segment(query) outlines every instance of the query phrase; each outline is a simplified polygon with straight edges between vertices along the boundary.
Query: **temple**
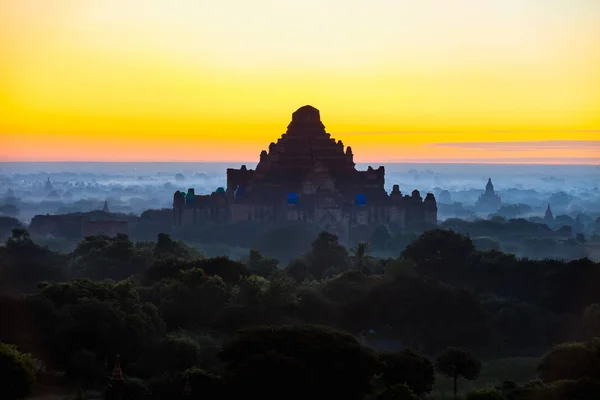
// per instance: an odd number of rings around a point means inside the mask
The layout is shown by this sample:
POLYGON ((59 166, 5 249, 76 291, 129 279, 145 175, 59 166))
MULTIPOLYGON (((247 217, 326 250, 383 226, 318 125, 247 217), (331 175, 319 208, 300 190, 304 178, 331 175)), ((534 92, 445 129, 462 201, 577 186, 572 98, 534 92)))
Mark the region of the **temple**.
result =
POLYGON ((173 212, 174 226, 179 227, 211 221, 215 222, 256 221, 265 224, 275 224, 284 221, 298 220, 321 225, 325 229, 339 233, 347 233, 352 227, 394 224, 400 229, 437 223, 437 206, 433 193, 428 193, 424 200, 416 189, 409 195, 403 195, 397 184, 389 194, 384 190, 385 170, 383 166, 360 171, 356 170, 351 147, 344 148, 342 141, 337 141, 326 132, 317 109, 308 105, 300 108, 294 113, 285 133, 260 154, 260 160, 255 169, 249 169, 244 165, 239 169, 227 169, 227 187, 218 189, 210 195, 196 195, 194 188, 184 192, 177 191, 174 196, 173 212))
POLYGON ((499 209, 502 203, 501 198, 495 191, 490 177, 486 185, 485 191, 478 199, 475 206, 478 211, 491 212, 495 211, 499 209))

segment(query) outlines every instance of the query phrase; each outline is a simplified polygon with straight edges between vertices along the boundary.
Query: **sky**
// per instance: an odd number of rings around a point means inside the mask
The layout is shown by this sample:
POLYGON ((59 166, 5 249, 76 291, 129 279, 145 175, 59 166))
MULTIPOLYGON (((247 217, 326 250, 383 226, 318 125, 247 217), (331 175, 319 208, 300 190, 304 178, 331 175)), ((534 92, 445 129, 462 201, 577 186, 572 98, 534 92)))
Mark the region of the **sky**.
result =
POLYGON ((218 0, 1 0, 0 5, 0 161, 258 161, 259 152, 284 133, 293 111, 307 103, 319 109, 328 133, 352 146, 356 162, 435 162, 570 163, 600 164, 600 0, 218 0))

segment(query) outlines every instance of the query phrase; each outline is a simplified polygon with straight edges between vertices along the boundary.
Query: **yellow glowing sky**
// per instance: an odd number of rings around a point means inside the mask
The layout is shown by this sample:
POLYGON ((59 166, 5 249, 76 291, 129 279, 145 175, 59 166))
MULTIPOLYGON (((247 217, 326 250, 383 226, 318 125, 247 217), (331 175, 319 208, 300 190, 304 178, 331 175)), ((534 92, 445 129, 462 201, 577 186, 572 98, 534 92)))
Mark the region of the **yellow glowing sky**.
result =
POLYGON ((52 161, 57 160, 136 161, 257 160, 259 152, 284 132, 294 110, 307 103, 318 108, 329 133, 353 147, 357 161, 391 161, 600 162, 600 0, 319 0, 1 0, 0 5, 0 161, 52 161))

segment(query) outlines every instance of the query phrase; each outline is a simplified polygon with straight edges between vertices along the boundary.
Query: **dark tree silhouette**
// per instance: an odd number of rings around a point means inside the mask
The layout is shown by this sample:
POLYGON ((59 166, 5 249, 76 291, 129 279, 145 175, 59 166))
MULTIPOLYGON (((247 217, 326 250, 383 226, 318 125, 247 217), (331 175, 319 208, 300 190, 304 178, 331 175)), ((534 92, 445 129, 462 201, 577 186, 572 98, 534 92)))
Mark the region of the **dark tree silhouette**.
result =
POLYGON ((468 258, 475 250, 473 243, 469 237, 459 234, 449 230, 434 229, 425 232, 419 236, 416 240, 409 244, 402 253, 403 258, 413 261, 424 273, 436 276, 446 277, 453 274, 457 270, 465 267, 468 258))
POLYGON ((478 377, 482 367, 481 362, 467 350, 454 348, 448 348, 436 358, 436 371, 453 379, 454 387, 453 392, 455 399, 457 394, 457 381, 460 376, 468 380, 473 380, 478 377))
POLYGON ((2 386, 2 399, 15 400, 24 398, 30 394, 35 383, 35 363, 33 358, 28 354, 22 353, 14 346, 0 342, 0 383, 2 386))
POLYGON ((419 396, 431 392, 435 379, 435 373, 433 363, 425 356, 413 349, 410 348, 394 353, 384 353, 381 357, 385 365, 382 378, 387 386, 392 386, 400 384, 406 384, 411 391, 419 396))
POLYGON ((227 381, 236 392, 247 397, 275 399, 285 398, 289 399, 326 398, 360 399, 371 390, 371 381, 380 364, 374 353, 362 345, 351 335, 330 329, 312 326, 253 327, 240 332, 239 336, 225 347, 220 357, 227 363, 227 381))

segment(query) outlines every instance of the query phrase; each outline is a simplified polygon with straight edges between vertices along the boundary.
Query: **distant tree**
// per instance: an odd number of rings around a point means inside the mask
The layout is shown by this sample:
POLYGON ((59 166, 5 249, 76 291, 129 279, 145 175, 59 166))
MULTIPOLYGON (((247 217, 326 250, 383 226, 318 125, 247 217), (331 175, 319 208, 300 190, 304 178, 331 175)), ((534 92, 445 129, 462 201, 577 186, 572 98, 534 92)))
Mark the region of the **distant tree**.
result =
POLYGON ((384 225, 380 225, 374 229, 369 239, 369 243, 370 242, 374 250, 383 251, 387 250, 392 240, 392 236, 388 228, 384 225))
POLYGON ((204 370, 196 367, 189 368, 182 373, 182 377, 189 382, 189 395, 185 399, 196 400, 215 400, 223 398, 223 393, 224 389, 222 379, 218 376, 211 374, 204 370))
POLYGON ((595 400, 600 398, 600 381, 589 378, 584 378, 577 380, 564 380, 555 382, 547 387, 540 399, 561 400, 595 400))
POLYGON ((502 392, 496 389, 481 389, 468 393, 465 400, 506 400, 506 398, 502 392))
POLYGON ((420 397, 412 392, 408 385, 404 384, 398 384, 393 386, 387 387, 378 397, 377 395, 377 400, 420 400, 420 397))
POLYGON ((553 382, 563 380, 577 380, 583 378, 587 378, 600 379, 600 362, 597 357, 600 347, 597 340, 591 343, 565 343, 556 346, 542 356, 538 366, 538 372, 541 379, 545 382, 553 382))
POLYGON ((189 253, 187 247, 180 242, 174 241, 169 235, 164 233, 160 233, 157 237, 157 241, 154 250, 154 256, 159 258, 162 257, 174 257, 189 258, 189 253))
POLYGON ((201 268, 209 276, 215 275, 219 276, 227 283, 234 283, 238 281, 242 278, 249 275, 249 272, 246 266, 240 262, 232 260, 229 257, 217 257, 200 260, 194 264, 196 268, 201 268))
POLYGON ((35 362, 31 355, 20 352, 16 346, 11 345, 0 342, 0 384, 2 388, 2 395, 3 399, 12 400, 22 399, 28 396, 31 392, 35 383, 35 362))
POLYGON ((249 272, 253 274, 268 278, 276 272, 279 261, 275 259, 270 258, 263 256, 258 250, 252 249, 249 251, 249 255, 247 265, 249 272))
POLYGON ((97 378, 101 377, 102 370, 99 366, 95 354, 91 351, 84 349, 82 349, 72 354, 68 361, 68 364, 65 373, 67 378, 72 382, 82 386, 83 387, 88 387, 93 386, 97 378))
MULTIPOLYGON (((238 337, 224 347, 221 357, 226 364, 226 383, 238 395, 266 399, 305 399, 313 397, 323 398, 360 399, 371 390, 371 381, 375 372, 379 369, 379 361, 372 351, 362 345, 351 335, 330 329, 311 326, 281 326, 252 328, 240 332, 238 337)), ((229 398, 235 398, 231 393, 229 398)))
POLYGON ((434 229, 425 232, 414 241, 408 245, 402 253, 403 258, 413 261, 423 272, 430 274, 446 276, 452 276, 458 270, 464 267, 469 257, 475 249, 473 243, 469 237, 448 230, 434 229))
POLYGON ((302 282, 306 280, 313 280, 316 278, 311 274, 309 264, 305 258, 300 257, 292 260, 290 262, 285 268, 284 270, 286 274, 294 279, 299 282, 302 282))
POLYGON ((369 243, 365 242, 359 242, 350 250, 351 258, 355 268, 364 273, 369 275, 370 271, 369 264, 372 260, 370 253, 371 251, 369 243))
POLYGON ((317 280, 327 276, 349 269, 349 260, 347 251, 339 242, 339 237, 328 232, 321 232, 312 244, 311 251, 307 254, 306 258, 309 264, 309 271, 317 280))
POLYGON ((355 269, 352 269, 344 272, 331 278, 326 280, 321 292, 331 300, 340 304, 350 304, 361 300, 366 297, 371 287, 372 279, 360 271, 355 269))
POLYGON ((468 380, 473 380, 478 377, 482 367, 481 362, 467 350, 454 348, 448 348, 438 356, 436 360, 436 371, 453 379, 454 386, 453 393, 455 399, 457 395, 457 382, 459 377, 462 377, 468 380))
POLYGON ((402 384, 406 384, 411 391, 417 395, 421 395, 431 392, 435 379, 435 373, 433 363, 426 357, 414 349, 409 348, 399 352, 391 353, 386 353, 381 356, 385 366, 383 371, 382 378, 387 387, 402 384))
POLYGON ((600 304, 595 303, 590 305, 584 310, 583 315, 583 327, 585 332, 589 338, 596 337, 600 337, 600 304))
POLYGON ((384 274, 385 278, 392 281, 398 278, 405 277, 412 277, 416 276, 416 265, 412 261, 401 259, 395 259, 387 264, 384 270, 384 274))
POLYGON ((149 348, 142 354, 140 366, 144 376, 150 376, 157 375, 162 372, 174 373, 175 372, 182 372, 189 368, 199 366, 201 361, 201 357, 203 350, 194 338, 184 333, 172 333, 149 348))

